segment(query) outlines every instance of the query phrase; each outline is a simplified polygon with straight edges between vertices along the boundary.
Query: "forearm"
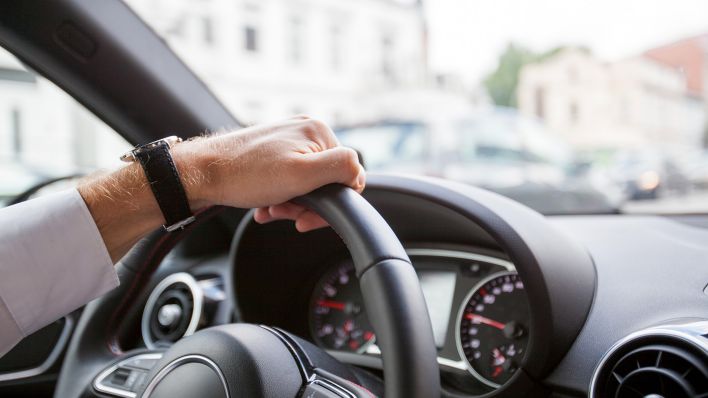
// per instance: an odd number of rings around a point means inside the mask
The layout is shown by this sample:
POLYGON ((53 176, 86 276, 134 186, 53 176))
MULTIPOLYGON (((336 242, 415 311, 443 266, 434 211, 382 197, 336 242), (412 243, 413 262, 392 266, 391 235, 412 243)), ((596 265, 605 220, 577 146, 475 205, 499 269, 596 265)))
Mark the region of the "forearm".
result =
MULTIPOLYGON (((304 117, 298 117, 281 122, 248 128, 236 132, 180 143, 172 148, 171 153, 187 195, 190 207, 193 212, 211 205, 222 205, 245 208, 259 208, 255 215, 256 221, 267 222, 278 219, 295 219, 297 230, 306 231, 327 225, 318 215, 287 201, 330 183, 342 183, 362 192, 365 182, 365 174, 354 151, 340 146, 331 130, 323 123, 304 117)), ((116 262, 141 238, 165 222, 140 164, 132 164, 117 171, 91 177, 82 183, 78 188, 97 226, 112 260, 116 262)))
MULTIPOLYGON (((78 189, 94 220, 113 262, 117 262, 136 242, 150 232, 163 225, 165 221, 140 164, 134 163, 113 172, 97 174, 89 177, 80 184, 78 189)), ((196 211, 211 204, 200 193, 208 181, 205 172, 206 168, 200 168, 197 164, 201 156, 191 148, 195 143, 187 142, 174 149, 172 154, 190 203, 191 211, 196 211)))

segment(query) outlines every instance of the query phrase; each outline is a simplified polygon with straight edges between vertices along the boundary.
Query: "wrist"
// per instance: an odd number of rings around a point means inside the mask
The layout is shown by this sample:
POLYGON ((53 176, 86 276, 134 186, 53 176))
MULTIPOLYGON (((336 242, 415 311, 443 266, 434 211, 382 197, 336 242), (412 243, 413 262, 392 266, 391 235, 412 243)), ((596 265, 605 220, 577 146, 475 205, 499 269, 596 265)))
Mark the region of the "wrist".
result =
POLYGON ((200 140, 184 142, 172 148, 171 155, 176 166, 192 212, 196 212, 204 208, 215 205, 217 203, 212 192, 212 177, 209 169, 211 163, 207 151, 209 146, 201 144, 200 140))
POLYGON ((132 164, 111 173, 96 174, 85 179, 77 188, 92 216, 112 259, 116 261, 142 236, 161 225, 164 221, 158 205, 146 181, 139 164, 132 164), (124 210, 117 212, 117 208, 124 210))

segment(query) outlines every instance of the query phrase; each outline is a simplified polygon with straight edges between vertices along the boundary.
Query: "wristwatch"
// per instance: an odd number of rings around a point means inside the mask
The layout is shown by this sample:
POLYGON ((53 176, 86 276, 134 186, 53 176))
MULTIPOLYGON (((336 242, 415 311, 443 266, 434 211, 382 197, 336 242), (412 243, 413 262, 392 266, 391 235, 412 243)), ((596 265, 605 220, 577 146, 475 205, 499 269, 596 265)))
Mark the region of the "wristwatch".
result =
POLYGON ((122 155, 120 159, 125 162, 140 162, 150 187, 165 219, 164 229, 169 232, 183 228, 195 220, 190 208, 188 200, 177 169, 170 153, 170 149, 175 145, 183 141, 180 137, 171 136, 146 144, 137 146, 132 150, 122 155))

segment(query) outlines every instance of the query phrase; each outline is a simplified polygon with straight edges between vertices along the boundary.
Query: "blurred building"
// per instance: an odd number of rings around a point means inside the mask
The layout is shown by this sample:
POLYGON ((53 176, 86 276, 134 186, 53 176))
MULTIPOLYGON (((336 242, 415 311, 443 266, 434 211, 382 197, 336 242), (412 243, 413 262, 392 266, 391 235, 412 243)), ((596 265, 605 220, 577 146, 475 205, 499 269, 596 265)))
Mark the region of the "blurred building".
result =
POLYGON ((685 76, 686 82, 686 88, 691 94, 708 98, 708 33, 682 40, 648 50, 643 54, 647 57, 661 63, 673 68, 678 72, 685 76))
POLYGON ((647 56, 639 56, 611 63, 602 62, 586 51, 569 49, 541 62, 527 65, 521 71, 518 90, 518 102, 520 110, 523 114, 540 118, 559 134, 564 136, 579 148, 622 148, 646 145, 667 145, 680 148, 701 146, 706 120, 703 95, 689 89, 688 76, 676 69, 647 56))
POLYGON ((8 164, 21 165, 30 173, 42 175, 68 174, 83 170, 93 169, 115 163, 115 153, 126 146, 125 142, 68 95, 51 83, 25 68, 14 56, 0 48, 0 167, 9 167, 8 164))
POLYGON ((420 86, 427 80, 425 26, 420 3, 415 1, 373 0, 347 1, 335 0, 127 0, 130 4, 206 82, 217 95, 243 122, 259 122, 306 112, 332 123, 346 122, 377 111, 371 103, 383 93, 420 86))
MULTIPOLYGON (((395 94, 418 89, 428 83, 425 22, 419 2, 388 0, 127 0, 128 4, 189 64, 241 121, 251 123, 307 113, 333 123, 344 122, 374 115, 383 109, 379 103, 391 94, 398 98, 408 97, 395 94)), ((34 175, 59 175, 118 164, 116 155, 129 146, 121 138, 64 92, 26 68, 13 56, 0 48, 0 168, 19 167, 34 175)))

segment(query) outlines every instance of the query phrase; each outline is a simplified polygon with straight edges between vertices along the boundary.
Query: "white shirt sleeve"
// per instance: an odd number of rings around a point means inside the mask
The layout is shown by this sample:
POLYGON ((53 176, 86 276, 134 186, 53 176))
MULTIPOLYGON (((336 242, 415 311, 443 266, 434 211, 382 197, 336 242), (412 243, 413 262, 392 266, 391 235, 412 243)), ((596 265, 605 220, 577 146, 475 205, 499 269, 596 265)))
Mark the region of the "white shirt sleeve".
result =
POLYGON ((77 190, 71 189, 0 209, 0 357, 26 336, 118 286, 119 282, 115 269, 93 218, 77 190))

